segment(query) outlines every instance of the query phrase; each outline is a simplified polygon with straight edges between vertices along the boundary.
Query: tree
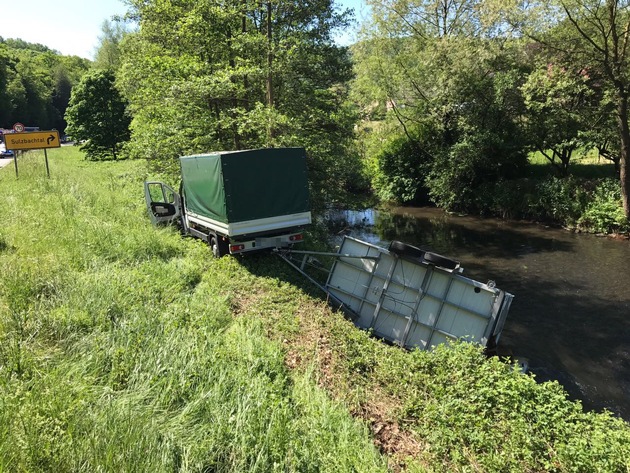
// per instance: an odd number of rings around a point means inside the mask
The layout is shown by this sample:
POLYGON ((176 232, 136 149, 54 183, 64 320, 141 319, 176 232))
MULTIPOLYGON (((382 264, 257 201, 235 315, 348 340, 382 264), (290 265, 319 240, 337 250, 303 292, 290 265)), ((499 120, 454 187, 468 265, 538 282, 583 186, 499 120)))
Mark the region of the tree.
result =
POLYGON ((428 199, 428 192, 425 186, 426 176, 430 169, 431 156, 427 154, 423 146, 426 147, 426 137, 421 138, 414 135, 411 141, 407 135, 396 135, 388 141, 375 158, 376 168, 373 178, 379 197, 386 201, 395 201, 412 203, 418 205, 426 204, 428 199))
POLYGON ((615 105, 613 100, 606 96, 601 99, 597 103, 597 107, 589 116, 590 120, 586 129, 581 131, 582 140, 585 144, 586 148, 596 148, 600 157, 613 163, 616 177, 620 176, 620 154, 617 123, 615 115, 615 105))
POLYGON ((630 218, 630 126, 629 122, 630 90, 630 26, 630 2, 626 0, 557 0, 553 1, 541 0, 527 1, 515 0, 508 8, 502 0, 500 2, 505 19, 519 29, 520 33, 528 36, 546 47, 563 60, 563 65, 574 70, 591 71, 601 77, 603 87, 614 105, 619 149, 619 170, 623 207, 626 217, 630 218))
POLYGON ((16 120, 32 126, 38 126, 43 129, 49 129, 53 127, 54 119, 54 114, 52 106, 52 77, 51 68, 56 60, 55 55, 50 52, 38 52, 30 50, 22 50, 17 53, 16 70, 18 83, 15 90, 20 90, 22 103, 14 109, 16 120))
POLYGON ((54 67, 52 72, 53 76, 52 107, 53 107, 53 126, 58 130, 65 133, 66 124, 65 115, 70 100, 72 89, 89 69, 89 61, 77 56, 64 56, 58 58, 58 62, 54 67))
MULTIPOLYGON (((304 146, 309 152, 309 172, 318 192, 333 193, 352 180, 348 176, 356 166, 343 165, 351 143, 354 116, 344 104, 348 93, 347 83, 353 74, 347 49, 334 45, 333 31, 347 24, 346 16, 337 13, 331 0, 298 1, 294 0, 272 0, 265 2, 250 0, 230 0, 219 4, 198 0, 176 1, 132 0, 129 15, 139 26, 138 30, 125 36, 122 42, 123 62, 117 76, 133 113, 131 155, 135 157, 158 158, 162 166, 172 166, 177 156, 196 152, 281 146, 304 146)), ((314 192, 315 202, 327 198, 314 192)))
POLYGON ((552 63, 548 63, 532 72, 522 87, 527 109, 527 128, 532 145, 554 166, 560 176, 567 176, 570 162, 573 152, 586 143, 580 131, 588 128, 590 102, 594 92, 587 86, 588 76, 584 71, 572 71, 552 63))
POLYGON ((0 43, 0 127, 4 124, 6 124, 10 121, 12 109, 11 97, 8 91, 8 86, 11 76, 14 71, 14 62, 7 48, 4 44, 0 43))
POLYGON ((119 68, 121 60, 121 56, 120 45, 124 37, 128 32, 126 25, 118 22, 113 23, 106 20, 101 27, 102 34, 99 38, 99 44, 95 56, 93 66, 98 69, 110 69, 115 70, 119 68))
POLYGON ((115 77, 112 71, 96 71, 86 75, 73 90, 65 117, 68 124, 67 131, 76 140, 86 142, 81 148, 86 151, 87 159, 103 159, 110 156, 116 159, 122 144, 130 138, 130 118, 126 109, 126 103, 122 98, 115 85, 115 77))
MULTIPOLYGON (((387 123, 397 123, 398 131, 413 143, 412 149, 421 149, 424 161, 428 155, 429 165, 424 167, 424 182, 434 202, 451 209, 467 208, 472 202, 476 188, 485 182, 508 178, 517 174, 526 162, 521 123, 523 109, 519 86, 523 83, 526 72, 520 63, 518 43, 498 40, 485 28, 478 13, 480 1, 371 0, 374 16, 373 24, 364 33, 364 40, 354 47, 357 76, 353 93, 366 111, 384 109, 374 104, 384 103, 387 123)), ((403 169, 399 163, 394 166, 380 165, 381 171, 403 169)), ((391 154, 375 152, 383 157, 391 154)), ((401 177, 392 174, 392 180, 401 177)), ((407 188, 405 195, 412 195, 407 188)), ((389 132, 391 125, 384 128, 389 132)))
POLYGON ((0 126, 9 127, 14 123, 19 121, 31 126, 38 126, 43 129, 54 128, 62 132, 66 126, 63 118, 70 95, 70 90, 88 69, 90 61, 76 56, 64 56, 41 45, 28 43, 21 40, 4 40, 0 39, 0 126))

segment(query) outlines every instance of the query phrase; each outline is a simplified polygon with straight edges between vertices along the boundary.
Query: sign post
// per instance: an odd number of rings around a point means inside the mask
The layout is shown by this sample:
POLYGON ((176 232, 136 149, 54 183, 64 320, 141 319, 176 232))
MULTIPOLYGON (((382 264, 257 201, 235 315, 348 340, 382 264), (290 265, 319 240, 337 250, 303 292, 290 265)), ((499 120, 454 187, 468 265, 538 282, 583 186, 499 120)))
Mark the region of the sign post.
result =
POLYGON ((61 146, 58 130, 31 132, 23 132, 25 126, 20 123, 16 123, 13 128, 15 133, 4 134, 6 149, 10 149, 14 151, 14 158, 15 162, 16 176, 18 175, 17 156, 16 150, 40 149, 44 149, 47 173, 48 177, 50 177, 47 155, 47 148, 57 148, 61 146), (23 130, 19 133, 17 130, 23 130))
POLYGON ((45 163, 46 165, 47 177, 50 178, 50 173, 48 161, 47 155, 47 151, 48 150, 44 149, 45 163))

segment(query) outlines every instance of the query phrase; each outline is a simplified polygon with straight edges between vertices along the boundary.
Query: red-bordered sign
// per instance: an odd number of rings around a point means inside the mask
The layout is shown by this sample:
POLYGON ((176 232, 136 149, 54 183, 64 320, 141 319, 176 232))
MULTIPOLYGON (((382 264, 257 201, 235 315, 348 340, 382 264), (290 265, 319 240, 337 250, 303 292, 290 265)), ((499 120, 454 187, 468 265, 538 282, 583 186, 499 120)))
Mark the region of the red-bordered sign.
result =
POLYGON ((21 123, 18 122, 13 125, 13 129, 14 131, 19 133, 24 132, 25 128, 25 126, 21 123))

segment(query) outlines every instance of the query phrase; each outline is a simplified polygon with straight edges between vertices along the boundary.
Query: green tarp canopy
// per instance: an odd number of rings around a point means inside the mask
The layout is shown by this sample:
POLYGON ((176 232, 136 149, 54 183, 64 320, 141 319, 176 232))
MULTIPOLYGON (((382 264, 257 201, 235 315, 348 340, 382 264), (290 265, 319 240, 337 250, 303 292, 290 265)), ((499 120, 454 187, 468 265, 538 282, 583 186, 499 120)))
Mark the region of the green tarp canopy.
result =
POLYGON ((183 193, 187 210, 197 214, 226 224, 294 214, 310 211, 305 149, 301 148, 279 148, 269 149, 212 153, 180 157, 182 175, 183 193))

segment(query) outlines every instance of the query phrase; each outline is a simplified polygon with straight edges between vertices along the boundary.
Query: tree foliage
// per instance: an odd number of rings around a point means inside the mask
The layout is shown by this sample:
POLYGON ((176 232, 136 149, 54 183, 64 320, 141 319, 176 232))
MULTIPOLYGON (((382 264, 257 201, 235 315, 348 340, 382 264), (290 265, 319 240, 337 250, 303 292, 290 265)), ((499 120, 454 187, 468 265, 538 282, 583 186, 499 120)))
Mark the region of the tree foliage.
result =
POLYGON ((418 136, 395 135, 382 149, 376 157, 377 171, 374 176, 375 184, 379 197, 386 201, 393 201, 400 200, 416 204, 427 204, 428 192, 425 186, 425 177, 429 169, 431 157, 423 147, 427 142, 418 136))
POLYGON ((590 116, 586 111, 594 91, 587 86, 588 74, 583 71, 573 71, 550 63, 545 67, 539 68, 531 73, 522 88, 527 109, 527 127, 532 145, 549 160, 561 176, 567 176, 572 154, 580 147, 586 144, 581 138, 581 130, 587 129, 590 116))
MULTIPOLYGON (((526 70, 520 63, 520 51, 515 44, 508 44, 491 37, 478 14, 477 2, 387 1, 370 1, 375 13, 374 23, 364 34, 366 39, 354 47, 357 77, 354 92, 367 120, 374 112, 385 113, 386 120, 398 124, 398 132, 412 142, 422 135, 423 143, 417 143, 429 157, 421 185, 427 187, 434 202, 452 209, 466 207, 471 200, 466 196, 488 179, 501 179, 514 175, 524 165, 526 148, 521 122, 524 107, 519 87, 524 82, 526 70)), ((395 166, 383 165, 374 183, 378 187, 405 177, 388 173, 397 170, 395 166)), ((395 195, 396 200, 407 201, 410 193, 395 195)))
POLYGON ((28 126, 37 126, 43 129, 56 129, 63 133, 65 126, 64 115, 70 96, 70 90, 88 69, 90 61, 74 56, 64 56, 40 44, 33 44, 17 39, 0 39, 0 127, 9 128, 16 122, 21 122, 28 126))
POLYGON ((361 41, 353 46, 356 76, 352 92, 366 126, 376 137, 367 136, 369 158, 379 163, 372 167, 372 182, 378 193, 402 202, 412 201, 415 194, 408 186, 416 186, 416 191, 428 190, 432 202, 449 209, 472 211, 479 209, 477 194, 507 179, 525 177, 527 153, 537 151, 548 158, 559 176, 567 177, 574 153, 596 148, 600 156, 613 162, 621 181, 624 208, 627 215, 630 174, 626 169, 630 150, 628 49, 630 41, 630 2, 617 0, 506 1, 502 0, 369 0, 373 17, 364 27, 361 41), (425 157, 420 177, 414 164, 418 156, 401 153, 392 154, 392 131, 396 137, 393 148, 422 147, 425 157), (409 144, 396 142, 405 137, 409 144))
MULTIPOLYGON (((499 2, 505 19, 515 25, 521 33, 531 38, 554 54, 556 64, 598 75, 601 82, 598 86, 606 92, 602 104, 609 103, 613 105, 619 153, 618 166, 622 191, 623 206, 626 217, 630 217, 630 132, 629 116, 630 98, 629 50, 630 36, 630 3, 626 0, 566 0, 522 2, 517 0, 512 2, 499 2)), ((603 138, 610 135, 602 130, 603 138)))
POLYGON ((99 37, 99 45, 95 54, 93 68, 108 70, 109 69, 115 70, 120 67, 121 59, 121 51, 120 46, 124 37, 128 32, 127 25, 122 22, 106 21, 102 24, 101 29, 102 33, 99 37))
POLYGON ((75 140, 84 141, 82 149, 86 151, 87 158, 95 160, 110 157, 116 159, 123 143, 129 139, 130 135, 129 125, 131 120, 126 109, 126 103, 116 88, 114 72, 108 71, 95 71, 84 76, 79 83, 73 90, 66 116, 68 127, 67 131, 72 135, 75 140))
POLYGON ((347 86, 352 70, 347 49, 333 44, 333 32, 347 24, 348 15, 336 11, 330 0, 317 0, 308 3, 284 0, 264 2, 230 1, 217 4, 195 0, 139 1, 130 1, 130 16, 139 26, 137 31, 126 36, 122 43, 124 60, 118 77, 133 114, 131 154, 138 157, 159 158, 163 165, 170 165, 177 156, 199 151, 240 149, 275 146, 304 146, 309 151, 311 178, 320 184, 314 187, 315 200, 320 200, 317 194, 328 193, 353 180, 347 177, 356 166, 343 165, 343 160, 351 143, 354 116, 346 104, 347 86))

